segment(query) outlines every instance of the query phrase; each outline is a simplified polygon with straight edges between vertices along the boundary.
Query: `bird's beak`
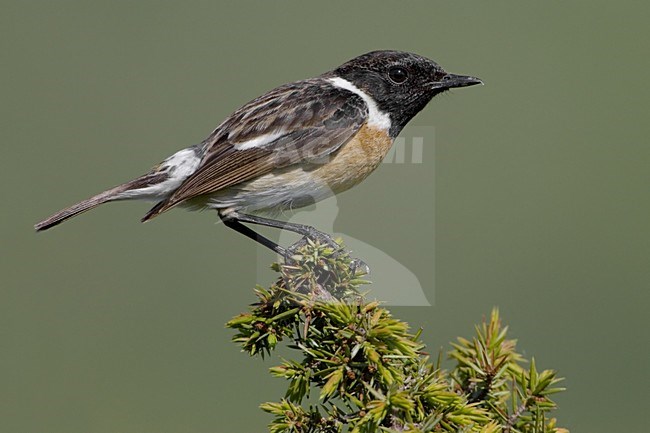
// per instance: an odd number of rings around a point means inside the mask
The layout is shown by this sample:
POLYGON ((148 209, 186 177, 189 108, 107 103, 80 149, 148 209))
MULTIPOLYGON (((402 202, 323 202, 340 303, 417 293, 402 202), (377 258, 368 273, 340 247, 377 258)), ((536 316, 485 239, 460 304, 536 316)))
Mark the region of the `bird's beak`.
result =
POLYGON ((433 87, 436 89, 444 90, 452 88, 464 87, 476 85, 484 83, 478 78, 470 76, 459 75, 453 74, 448 74, 443 76, 441 80, 433 83, 433 87))

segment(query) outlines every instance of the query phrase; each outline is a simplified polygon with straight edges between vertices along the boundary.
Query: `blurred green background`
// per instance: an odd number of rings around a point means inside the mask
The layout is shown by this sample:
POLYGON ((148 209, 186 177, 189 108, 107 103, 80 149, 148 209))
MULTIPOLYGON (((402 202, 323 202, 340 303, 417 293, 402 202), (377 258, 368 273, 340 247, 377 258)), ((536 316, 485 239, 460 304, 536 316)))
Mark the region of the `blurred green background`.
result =
POLYGON ((435 127, 435 147, 424 147, 424 165, 384 165, 361 186, 341 195, 335 228, 382 249, 420 275, 433 307, 393 308, 394 314, 420 327, 432 352, 465 334, 496 304, 527 357, 534 355, 540 367, 559 369, 569 390, 558 397, 560 423, 575 432, 647 431, 645 412, 649 399, 650 174, 648 56, 650 5, 641 1, 453 2, 174 2, 0 1, 1 157, 0 431, 10 433, 101 433, 263 431, 270 418, 256 408, 261 401, 279 399, 285 383, 269 377, 264 364, 239 352, 223 324, 253 301, 252 285, 272 279, 258 270, 274 257, 216 223, 215 214, 173 211, 145 226, 137 222, 149 207, 142 203, 112 203, 44 234, 34 234, 32 225, 55 210, 141 173, 176 150, 199 141, 236 107, 278 84, 316 75, 368 50, 392 48, 412 51, 435 59, 450 71, 483 77, 484 87, 458 90, 435 99, 407 128, 435 127))

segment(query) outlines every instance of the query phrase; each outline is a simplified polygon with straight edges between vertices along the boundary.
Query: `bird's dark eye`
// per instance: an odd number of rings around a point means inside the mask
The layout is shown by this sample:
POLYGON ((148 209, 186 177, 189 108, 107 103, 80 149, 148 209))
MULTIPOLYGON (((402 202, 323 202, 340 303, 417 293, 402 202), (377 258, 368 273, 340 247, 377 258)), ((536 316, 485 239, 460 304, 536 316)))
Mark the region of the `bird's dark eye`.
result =
POLYGON ((408 74, 407 70, 401 67, 393 67, 389 69, 388 74, 389 79, 393 82, 397 84, 401 84, 405 82, 408 78, 408 74))

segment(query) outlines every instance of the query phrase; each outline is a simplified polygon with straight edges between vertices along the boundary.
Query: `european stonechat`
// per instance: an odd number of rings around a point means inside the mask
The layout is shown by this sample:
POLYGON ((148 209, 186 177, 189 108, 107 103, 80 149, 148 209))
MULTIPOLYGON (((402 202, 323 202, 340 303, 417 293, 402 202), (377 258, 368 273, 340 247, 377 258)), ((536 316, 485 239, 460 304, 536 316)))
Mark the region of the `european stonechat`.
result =
POLYGON ((158 203, 141 219, 147 221, 176 206, 192 209, 215 209, 226 226, 232 228, 281 254, 286 250, 242 223, 259 224, 293 231, 307 237, 318 238, 324 235, 311 227, 279 221, 248 213, 273 212, 305 206, 350 188, 364 179, 377 168, 404 126, 438 94, 452 88, 483 84, 478 78, 447 73, 435 62, 415 54, 397 51, 374 51, 355 58, 320 76, 280 86, 244 105, 227 118, 203 142, 177 152, 142 176, 108 190, 60 211, 35 225, 37 231, 46 230, 70 218, 106 202, 135 199, 153 200, 158 203))

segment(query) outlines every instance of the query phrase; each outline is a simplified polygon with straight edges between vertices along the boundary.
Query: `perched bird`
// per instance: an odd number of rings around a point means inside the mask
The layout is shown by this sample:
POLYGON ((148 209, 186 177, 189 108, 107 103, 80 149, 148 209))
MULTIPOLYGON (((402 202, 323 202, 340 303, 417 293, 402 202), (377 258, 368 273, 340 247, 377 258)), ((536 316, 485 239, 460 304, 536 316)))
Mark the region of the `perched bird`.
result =
POLYGON ((229 116, 202 142, 173 154, 144 175, 105 191, 60 211, 35 225, 37 231, 46 230, 74 216, 110 201, 138 199, 152 200, 158 203, 141 219, 147 221, 176 206, 194 209, 215 209, 225 225, 255 240, 281 254, 286 254, 285 249, 257 233, 243 223, 264 225, 289 230, 315 239, 328 237, 311 227, 274 220, 249 213, 274 212, 305 206, 350 188, 364 179, 377 168, 404 126, 438 94, 452 88, 483 84, 478 78, 447 73, 434 61, 412 53, 396 51, 374 51, 355 58, 317 77, 282 85, 249 102, 229 116))

